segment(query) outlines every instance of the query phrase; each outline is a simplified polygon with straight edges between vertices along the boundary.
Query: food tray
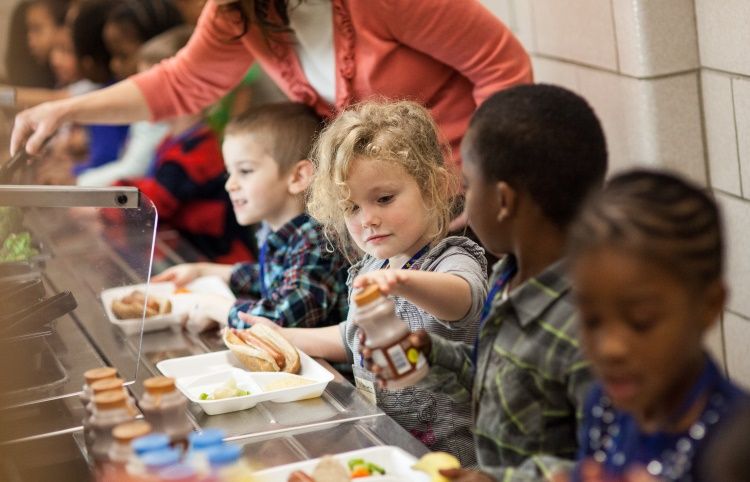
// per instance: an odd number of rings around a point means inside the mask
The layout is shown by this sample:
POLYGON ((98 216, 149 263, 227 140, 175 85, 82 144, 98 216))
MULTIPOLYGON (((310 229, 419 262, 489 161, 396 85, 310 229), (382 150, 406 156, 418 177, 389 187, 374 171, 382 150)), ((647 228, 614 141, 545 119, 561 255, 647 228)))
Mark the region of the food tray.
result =
POLYGON ((223 351, 160 361, 157 366, 163 375, 175 378, 177 386, 187 398, 200 406, 203 411, 209 415, 214 415, 248 409, 261 402, 268 401, 280 403, 302 400, 321 396, 328 383, 333 380, 334 375, 307 355, 300 351, 301 370, 299 376, 313 383, 289 388, 274 388, 286 379, 299 378, 294 375, 276 372, 250 372, 243 367, 229 350, 223 351), (234 378, 239 388, 250 391, 249 395, 218 400, 200 400, 200 393, 213 393, 214 389, 226 382, 230 377, 234 378))
POLYGON ((174 326, 180 326, 186 318, 191 305, 190 300, 190 293, 202 293, 219 295, 233 300, 237 299, 224 282, 218 276, 208 276, 195 279, 185 287, 188 292, 184 294, 178 292, 174 283, 169 282, 129 285, 108 289, 101 292, 101 300, 108 318, 111 323, 122 329, 125 334, 130 335, 140 333, 142 318, 118 319, 113 313, 111 307, 114 300, 126 296, 136 289, 153 296, 169 299, 172 304, 171 312, 163 315, 143 318, 143 332, 157 331, 174 326))
MULTIPOLYGON (((430 482, 430 478, 426 473, 411 469, 412 465, 416 462, 416 458, 398 447, 392 446, 378 446, 339 454, 332 456, 346 467, 349 460, 359 458, 376 464, 385 469, 386 475, 357 478, 356 481, 369 482, 430 482)), ((321 459, 313 459, 259 471, 253 474, 255 482, 285 482, 294 471, 302 470, 310 476, 321 459)))

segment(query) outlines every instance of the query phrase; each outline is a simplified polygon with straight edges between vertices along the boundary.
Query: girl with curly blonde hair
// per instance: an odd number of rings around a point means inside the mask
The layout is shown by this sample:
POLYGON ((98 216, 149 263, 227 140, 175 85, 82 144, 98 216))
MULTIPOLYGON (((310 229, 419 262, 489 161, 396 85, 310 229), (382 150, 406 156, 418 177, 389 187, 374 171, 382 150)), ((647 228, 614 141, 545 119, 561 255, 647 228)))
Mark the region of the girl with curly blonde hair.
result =
MULTIPOLYGON (((350 305, 352 292, 374 283, 394 300, 397 314, 412 331, 423 329, 455 341, 472 344, 476 337, 479 318, 486 292, 486 262, 482 248, 465 237, 445 237, 452 212, 451 198, 456 192, 452 174, 444 167, 449 151, 429 113, 415 102, 402 101, 393 103, 366 102, 344 112, 322 132, 313 153, 316 170, 308 202, 308 212, 322 224, 328 237, 339 249, 359 259, 349 271, 350 305)), ((353 322, 355 310, 350 309, 347 320, 336 327, 305 329, 282 329, 282 333, 307 354, 328 358, 332 361, 352 363, 357 387, 400 424, 432 449, 453 452, 466 466, 476 463, 470 428, 471 420, 470 394, 457 381, 455 373, 434 366, 427 378, 415 386, 394 390, 375 387, 373 374, 366 370, 359 349, 359 329, 353 322)), ((257 318, 245 317, 249 323, 263 322, 257 318)))

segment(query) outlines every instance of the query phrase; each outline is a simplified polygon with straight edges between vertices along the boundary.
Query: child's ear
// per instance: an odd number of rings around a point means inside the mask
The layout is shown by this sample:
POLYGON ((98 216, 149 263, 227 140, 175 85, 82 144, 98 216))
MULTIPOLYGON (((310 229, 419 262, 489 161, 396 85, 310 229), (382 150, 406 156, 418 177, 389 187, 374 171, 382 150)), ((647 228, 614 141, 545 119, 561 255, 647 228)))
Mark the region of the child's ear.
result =
POLYGON ((725 284, 721 281, 715 281, 709 285, 705 292, 705 310, 706 308, 705 320, 706 326, 702 327, 706 330, 712 327, 719 319, 723 311, 727 297, 727 289, 725 284))
POLYGON ((298 195, 306 191, 311 184, 314 170, 312 162, 305 158, 304 160, 298 161, 291 169, 288 175, 288 189, 290 194, 294 195, 298 195))
POLYGON ((517 208, 518 194, 508 183, 501 181, 496 184, 496 188, 497 204, 499 208, 496 216, 497 222, 502 222, 513 216, 517 208))

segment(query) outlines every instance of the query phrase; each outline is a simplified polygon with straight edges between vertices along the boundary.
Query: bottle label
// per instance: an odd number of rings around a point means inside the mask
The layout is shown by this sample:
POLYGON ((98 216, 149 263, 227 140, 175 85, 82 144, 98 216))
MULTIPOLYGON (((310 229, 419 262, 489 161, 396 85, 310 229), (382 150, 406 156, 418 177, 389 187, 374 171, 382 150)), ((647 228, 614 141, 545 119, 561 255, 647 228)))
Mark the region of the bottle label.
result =
POLYGON ((373 361, 382 367, 391 372, 392 378, 396 379, 421 368, 426 364, 426 360, 422 352, 412 346, 407 335, 397 343, 391 346, 381 350, 377 349, 373 350, 373 361))

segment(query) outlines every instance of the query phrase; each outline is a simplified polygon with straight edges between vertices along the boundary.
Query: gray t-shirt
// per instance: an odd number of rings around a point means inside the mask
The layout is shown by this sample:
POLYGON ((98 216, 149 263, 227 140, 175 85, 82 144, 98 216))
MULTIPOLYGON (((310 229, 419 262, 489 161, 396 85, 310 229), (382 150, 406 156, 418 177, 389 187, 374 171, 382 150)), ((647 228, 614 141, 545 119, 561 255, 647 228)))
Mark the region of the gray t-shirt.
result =
MULTIPOLYGON (((464 467, 475 465, 475 452, 471 430, 472 421, 470 392, 459 383, 456 374, 441 367, 433 367, 426 378, 415 386, 397 390, 377 390, 378 406, 403 427, 433 450, 447 451, 459 457, 464 467)), ((452 322, 440 320, 401 297, 393 297, 397 315, 414 331, 422 329, 448 339, 472 345, 476 339, 482 307, 487 294, 486 263, 483 249, 466 237, 448 237, 438 243, 413 264, 411 269, 453 274, 466 280, 470 284, 472 302, 470 310, 463 319, 452 322)), ((379 270, 384 261, 367 255, 349 269, 350 310, 346 321, 339 325, 350 363, 361 367, 361 357, 359 351, 358 327, 352 323, 356 312, 352 298, 351 284, 357 275, 379 270)))

